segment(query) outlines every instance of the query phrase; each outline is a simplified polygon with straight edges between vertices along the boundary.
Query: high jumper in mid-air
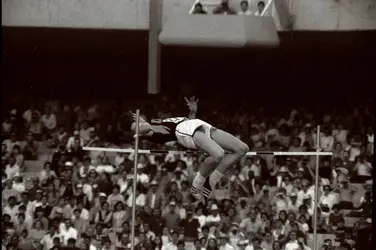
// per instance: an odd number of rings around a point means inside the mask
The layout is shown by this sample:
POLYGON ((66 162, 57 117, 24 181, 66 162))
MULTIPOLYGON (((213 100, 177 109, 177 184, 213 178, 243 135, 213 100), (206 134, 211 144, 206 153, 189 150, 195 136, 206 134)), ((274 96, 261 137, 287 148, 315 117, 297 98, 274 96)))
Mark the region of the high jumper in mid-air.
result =
MULTIPOLYGON (((185 98, 186 103, 189 108, 190 112, 188 117, 174 117, 162 119, 152 119, 146 122, 140 115, 139 120, 139 138, 148 141, 159 144, 163 144, 167 142, 176 141, 181 145, 188 149, 196 149, 209 155, 208 156, 199 170, 192 183, 191 192, 195 199, 202 200, 203 196, 207 198, 220 180, 228 168, 245 156, 249 149, 247 145, 236 137, 227 132, 217 128, 206 122, 196 118, 198 100, 193 97, 189 99, 185 98)), ((130 131, 135 131, 136 125, 135 121, 136 115, 131 112, 127 112, 120 117, 119 125, 121 130, 130 131)))

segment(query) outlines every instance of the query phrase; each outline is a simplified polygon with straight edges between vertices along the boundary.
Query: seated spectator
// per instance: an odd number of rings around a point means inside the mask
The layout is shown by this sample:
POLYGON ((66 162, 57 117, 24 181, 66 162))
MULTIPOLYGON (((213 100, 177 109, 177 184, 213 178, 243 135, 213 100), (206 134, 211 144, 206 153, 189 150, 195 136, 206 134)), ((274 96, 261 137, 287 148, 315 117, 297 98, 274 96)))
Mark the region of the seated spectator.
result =
POLYGON ((22 114, 22 118, 24 119, 24 121, 27 128, 29 124, 32 120, 32 117, 33 113, 37 113, 40 117, 40 113, 36 108, 36 107, 34 103, 31 103, 30 108, 24 111, 23 116, 22 114))
POLYGON ((24 156, 21 152, 21 147, 18 145, 14 145, 11 154, 13 158, 14 156, 14 158, 16 162, 15 164, 20 167, 22 173, 24 170, 24 156))
POLYGON ((367 161, 365 156, 364 155, 360 155, 357 159, 353 168, 354 176, 353 174, 352 180, 357 182, 358 183, 363 183, 366 181, 371 179, 372 177, 372 167, 371 163, 367 161))
POLYGON ((37 160, 38 149, 39 147, 38 143, 35 139, 34 135, 32 132, 28 132, 25 142, 23 143, 22 150, 21 149, 23 157, 24 155, 24 160, 37 160))
POLYGON ((354 186, 350 185, 348 180, 347 180, 340 182, 340 183, 333 191, 333 192, 337 192, 339 195, 339 204, 338 204, 340 209, 352 209, 353 207, 353 199, 354 195, 357 191, 357 190, 354 186))
POLYGON ((21 143, 17 140, 16 135, 17 134, 13 132, 12 134, 11 132, 9 139, 6 139, 1 143, 6 146, 3 148, 5 149, 8 155, 5 156, 9 156, 10 155, 12 151, 14 146, 16 145, 20 145, 21 143))
POLYGON ((334 139, 329 130, 327 127, 324 127, 321 133, 322 133, 320 137, 320 147, 323 151, 328 152, 332 151, 334 146, 334 139))
POLYGON ((357 140, 356 136, 352 136, 350 139, 350 141, 347 149, 345 150, 349 152, 349 161, 354 162, 356 161, 357 155, 358 157, 361 153, 360 146, 361 148, 362 142, 358 140, 357 140))
POLYGON ((21 169, 20 166, 17 165, 16 162, 15 158, 12 156, 11 155, 8 159, 8 163, 5 167, 5 169, 4 171, 7 176, 8 179, 13 179, 16 174, 20 174, 21 173, 21 169))
POLYGON ((337 223, 337 227, 335 228, 335 232, 336 238, 342 240, 344 237, 346 233, 345 221, 343 217, 342 219, 338 220, 337 223))
POLYGON ((7 116, 4 119, 3 123, 2 121, 2 134, 4 138, 9 138, 9 137, 14 130, 15 129, 13 125, 13 123, 10 118, 11 117, 7 116))
POLYGON ((25 183, 24 183, 20 174, 18 173, 16 173, 13 177, 13 189, 17 190, 20 193, 22 193, 26 191, 25 183))
POLYGON ((33 134, 38 141, 42 139, 41 136, 42 136, 43 128, 43 124, 41 120, 41 118, 39 114, 34 112, 32 115, 32 119, 29 125, 26 129, 33 134))
POLYGON ((366 140, 367 149, 367 153, 372 155, 374 152, 374 132, 372 127, 370 125, 367 129, 366 140))
POLYGON ((43 127, 44 131, 50 135, 55 131, 57 124, 57 120, 55 114, 54 115, 50 106, 46 106, 45 109, 45 113, 42 115, 41 120, 43 127))
POLYGON ((39 242, 40 242, 43 237, 46 233, 46 232, 43 228, 42 222, 39 220, 34 220, 32 228, 29 232, 29 237, 33 240, 39 242))
POLYGON ((336 198, 333 193, 331 188, 330 185, 325 185, 323 188, 324 192, 323 193, 319 199, 319 203, 318 203, 322 211, 323 216, 328 217, 332 210, 333 205, 337 203, 336 198))
POLYGON ((237 14, 236 10, 229 6, 229 0, 221 0, 221 4, 213 10, 213 14, 222 14, 235 15, 237 14))
POLYGON ((252 13, 249 9, 249 2, 246 0, 242 0, 244 1, 241 1, 240 5, 241 9, 242 10, 238 12, 238 15, 252 15, 252 13))
POLYGON ((344 151, 343 146, 340 142, 336 142, 334 146, 333 155, 332 154, 332 159, 336 159, 338 158, 342 160, 343 159, 343 155, 344 151))
POLYGON ((198 2, 198 3, 195 4, 192 14, 207 14, 207 12, 203 9, 203 5, 202 4, 198 2))
POLYGON ((340 210, 339 205, 340 204, 334 204, 332 208, 332 211, 329 216, 329 224, 332 231, 336 231, 336 230, 338 226, 339 221, 343 220, 344 218, 344 217, 340 210))
POLYGON ((354 210, 359 210, 357 211, 352 211, 347 215, 350 216, 361 216, 369 218, 373 217, 372 216, 372 201, 373 203, 372 197, 372 193, 369 191, 367 191, 364 196, 362 200, 361 198, 361 203, 358 207, 354 207, 354 210))

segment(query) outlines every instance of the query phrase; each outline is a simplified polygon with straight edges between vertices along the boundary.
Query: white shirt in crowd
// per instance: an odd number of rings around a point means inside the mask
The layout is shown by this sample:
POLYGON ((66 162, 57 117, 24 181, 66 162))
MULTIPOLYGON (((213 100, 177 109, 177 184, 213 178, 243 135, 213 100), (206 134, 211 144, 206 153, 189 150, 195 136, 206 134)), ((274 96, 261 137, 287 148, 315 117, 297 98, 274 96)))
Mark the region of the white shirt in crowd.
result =
MULTIPOLYGON (((89 220, 89 211, 87 209, 83 208, 81 212, 80 218, 87 221, 89 220)), ((75 217, 73 214, 71 218, 72 220, 72 222, 75 218, 75 217)))
MULTIPOLYGON (((69 150, 74 146, 75 136, 72 136, 68 138, 68 141, 66 146, 67 150, 69 150)), ((80 146, 83 147, 84 145, 84 141, 81 137, 80 139, 80 146)))
MULTIPOLYGON (((320 148, 324 151, 329 152, 333 150, 334 142, 334 137, 331 135, 325 135, 324 133, 320 133, 320 148)), ((316 146, 317 137, 317 133, 313 133, 312 136, 312 137, 314 144, 315 148, 317 145, 316 146)))
MULTIPOLYGON (((145 206, 146 198, 145 194, 139 194, 136 198, 136 205, 141 207, 145 206)), ((127 203, 128 207, 132 207, 133 201, 133 194, 132 192, 129 196, 129 197, 126 203, 127 203)))
POLYGON ((224 244, 226 245, 221 245, 219 248, 219 250, 234 250, 234 247, 232 246, 228 243, 224 244))
MULTIPOLYGON (((324 195, 324 194, 320 197, 319 202, 319 206, 320 204, 324 204, 327 205, 331 210, 333 206, 336 202, 337 204, 337 199, 335 195, 331 193, 327 194, 329 195, 324 195)), ((326 212, 322 212, 323 214, 326 212)))
POLYGON ((297 241, 292 241, 288 242, 285 246, 285 250, 292 250, 299 249, 299 245, 297 241))
MULTIPOLYGON (((255 250, 253 245, 254 244, 250 243, 245 247, 245 250, 255 250)), ((260 246, 260 248, 258 249, 266 250, 260 246)))
POLYGON ((177 245, 176 245, 172 242, 171 242, 167 244, 162 246, 161 250, 175 250, 179 249, 177 247, 177 245))
POLYGON ((5 170, 6 171, 4 171, 8 179, 13 179, 14 175, 19 174, 20 172, 20 167, 17 165, 10 166, 9 163, 7 166, 6 164, 5 170))
POLYGON ((119 167, 120 164, 124 163, 125 159, 126 159, 124 155, 118 155, 118 153, 115 157, 115 166, 118 167, 119 167))
POLYGON ((43 122, 44 127, 45 127, 50 130, 51 130, 55 129, 57 124, 56 117, 54 114, 49 114, 51 115, 44 114, 41 119, 42 124, 43 122))
POLYGON ((367 148, 367 150, 368 152, 373 154, 374 148, 374 134, 370 135, 368 133, 367 138, 368 143, 367 148))
POLYGON ((194 218, 195 218, 199 221, 200 227, 200 228, 204 226, 206 223, 206 219, 208 218, 204 215, 200 215, 202 216, 195 215, 194 218))
POLYGON ((303 204, 304 196, 306 194, 310 196, 313 202, 315 199, 315 195, 314 188, 313 186, 309 188, 308 189, 306 193, 304 190, 302 190, 298 191, 297 195, 298 199, 298 202, 302 204, 303 204))
POLYGON ((143 184, 149 183, 150 181, 150 179, 148 175, 144 173, 139 173, 137 176, 137 178, 138 182, 139 182, 143 184))
POLYGON ((51 234, 47 234, 43 236, 40 242, 43 247, 44 250, 50 250, 53 246, 53 239, 55 238, 59 238, 61 243, 62 239, 62 238, 61 234, 57 234, 57 233, 52 236, 49 235, 51 234))
POLYGON ((91 185, 86 183, 83 186, 83 192, 86 196, 87 194, 88 201, 92 201, 93 199, 93 189, 91 185))
POLYGON ((95 167, 91 165, 89 165, 86 173, 85 170, 85 166, 81 166, 79 169, 79 171, 80 177, 85 178, 87 173, 88 173, 92 170, 95 170, 95 167))
POLYGON ((254 176, 256 177, 260 177, 261 175, 261 165, 259 163, 255 163, 251 165, 250 171, 253 171, 254 172, 254 176))
POLYGON ((12 186, 12 188, 16 190, 20 193, 25 192, 25 184, 21 182, 17 183, 14 182, 12 186))
POLYGON ((367 162, 357 162, 354 167, 354 168, 357 172, 357 175, 360 176, 372 176, 372 167, 371 163, 367 162))
POLYGON ((68 245, 67 244, 68 239, 72 238, 77 240, 78 234, 77 230, 72 227, 69 227, 67 230, 64 223, 61 223, 59 227, 60 229, 60 234, 62 238, 63 242, 64 245, 68 245))
MULTIPOLYGON (((23 113, 22 118, 28 123, 30 123, 32 119, 32 111, 29 109, 27 110, 23 113)), ((39 111, 35 110, 33 112, 37 113, 40 118, 40 114, 39 111)))
POLYGON ((19 147, 21 143, 19 141, 15 141, 13 142, 9 139, 7 139, 3 141, 2 144, 5 144, 7 149, 6 151, 9 152, 11 152, 13 148, 15 145, 19 145, 19 147))
POLYGON ((334 140, 333 136, 329 135, 328 136, 324 135, 320 137, 320 147, 323 151, 328 152, 332 151, 333 149, 334 144, 334 140))
POLYGON ((332 134, 336 141, 342 143, 340 144, 345 145, 347 141, 347 139, 348 131, 344 129, 340 130, 334 130, 333 129, 332 134))
POLYGON ((350 153, 349 158, 350 161, 354 162, 356 157, 360 155, 360 148, 356 146, 352 146, 350 149, 350 153))
POLYGON ((113 173, 117 170, 111 165, 98 165, 96 168, 97 173, 102 173, 104 172, 109 173, 113 173))
POLYGON ((219 223, 221 220, 221 218, 219 214, 215 216, 214 216, 210 214, 211 215, 208 215, 206 219, 206 223, 214 223, 212 222, 216 223, 219 223))
POLYGON ((238 12, 238 15, 252 15, 253 13, 249 10, 245 10, 247 11, 242 11, 238 12))

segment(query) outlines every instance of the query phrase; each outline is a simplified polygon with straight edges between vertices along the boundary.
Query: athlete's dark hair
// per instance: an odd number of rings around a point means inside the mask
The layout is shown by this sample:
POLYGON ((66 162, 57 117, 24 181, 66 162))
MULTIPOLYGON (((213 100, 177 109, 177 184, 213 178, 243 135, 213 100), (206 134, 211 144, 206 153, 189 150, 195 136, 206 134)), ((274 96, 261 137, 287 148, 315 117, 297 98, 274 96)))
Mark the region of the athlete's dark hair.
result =
POLYGON ((118 124, 118 129, 122 131, 127 132, 131 131, 131 126, 133 122, 133 117, 131 112, 129 111, 124 113, 119 117, 118 124))

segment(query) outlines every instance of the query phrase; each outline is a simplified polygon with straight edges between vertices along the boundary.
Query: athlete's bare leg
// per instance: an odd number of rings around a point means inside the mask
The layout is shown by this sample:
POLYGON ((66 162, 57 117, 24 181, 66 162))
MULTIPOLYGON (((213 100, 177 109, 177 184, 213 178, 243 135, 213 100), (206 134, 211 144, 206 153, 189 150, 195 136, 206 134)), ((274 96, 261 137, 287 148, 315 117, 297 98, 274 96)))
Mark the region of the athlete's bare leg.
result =
POLYGON ((196 147, 200 150, 210 155, 205 160, 202 167, 200 167, 199 171, 195 177, 193 181, 191 190, 196 199, 200 199, 201 193, 207 177, 212 173, 213 169, 217 167, 223 159, 225 157, 225 153, 223 149, 213 140, 206 135, 203 128, 199 128, 193 135, 196 147))
POLYGON ((211 189, 213 189, 222 177, 225 172, 228 168, 239 160, 247 153, 249 149, 247 145, 232 135, 222 130, 214 128, 212 130, 210 138, 204 133, 203 127, 195 132, 193 137, 197 148, 209 154, 209 156, 204 163, 204 165, 196 176, 192 184, 192 192, 195 193, 202 191, 206 179, 212 171, 214 166, 218 166, 210 176, 209 182, 210 186, 205 189, 204 196, 209 196, 211 189), (229 154, 225 155, 224 149, 229 151, 229 154))
POLYGON ((209 182, 212 189, 214 189, 217 184, 220 180, 229 167, 230 167, 235 163, 245 156, 249 149, 248 145, 243 142, 234 136, 222 130, 215 128, 211 134, 212 139, 220 146, 227 151, 231 153, 226 154, 220 163, 214 171, 210 176, 209 182))

